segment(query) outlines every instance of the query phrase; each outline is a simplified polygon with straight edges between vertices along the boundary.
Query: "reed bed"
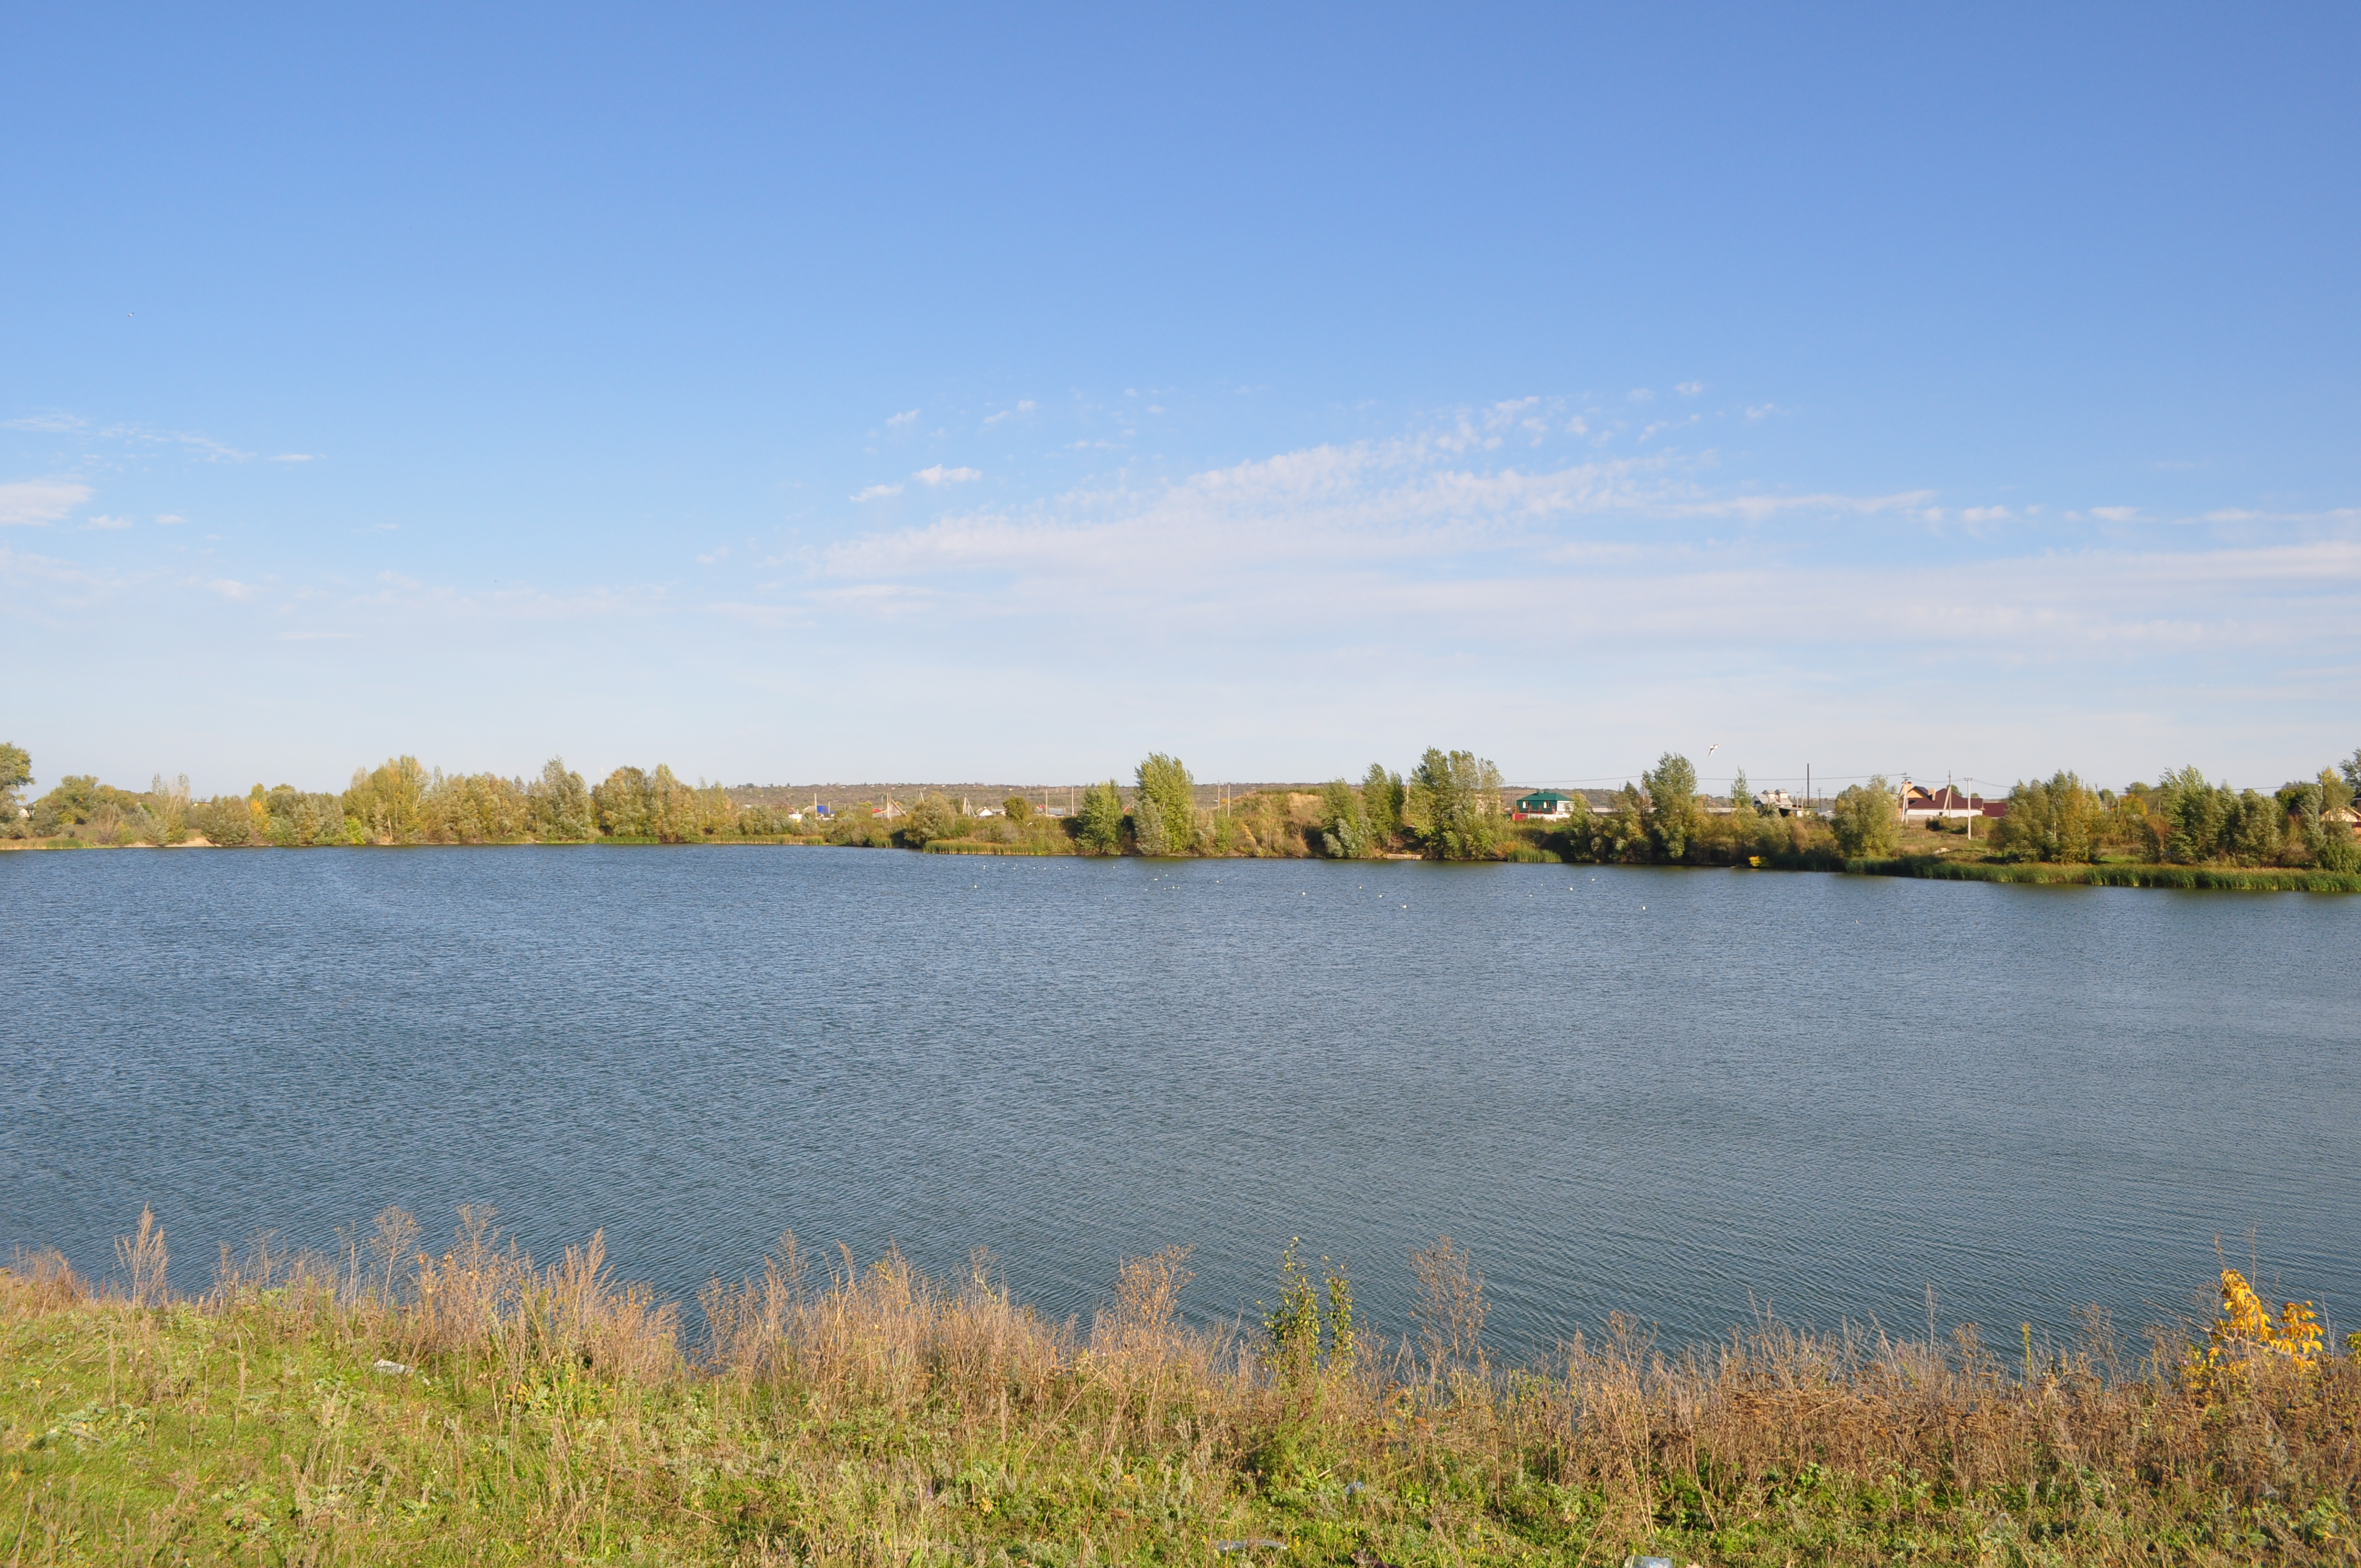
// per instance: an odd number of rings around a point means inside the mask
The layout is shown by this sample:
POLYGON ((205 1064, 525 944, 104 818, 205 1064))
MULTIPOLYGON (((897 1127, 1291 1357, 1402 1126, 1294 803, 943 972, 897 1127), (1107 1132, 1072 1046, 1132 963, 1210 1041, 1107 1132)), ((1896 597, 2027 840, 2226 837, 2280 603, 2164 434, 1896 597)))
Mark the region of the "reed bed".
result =
POLYGON ((334 1259, 249 1247, 195 1298, 167 1291, 164 1239, 149 1220, 122 1244, 119 1284, 93 1290, 53 1255, 20 1255, 0 1279, 0 1563, 669 1563, 944 1564, 1236 1563, 1620 1564, 1636 1552, 1699 1563, 2355 1563, 2361 1365, 2270 1341, 2158 1329, 2126 1347, 2095 1314, 2074 1344, 1988 1350, 1971 1328, 1916 1342, 1753 1321, 1711 1345, 1669 1348, 1625 1319, 1532 1366, 1496 1367, 1484 1351, 1482 1279, 1447 1240, 1411 1260, 1421 1305, 1402 1338, 1384 1343, 1294 1272, 1268 1331, 1194 1327, 1180 1311, 1188 1254, 1178 1249, 1126 1263, 1093 1321, 1052 1321, 1010 1298, 985 1255, 955 1280, 929 1279, 900 1257, 813 1256, 784 1236, 757 1277, 707 1287, 693 1316, 611 1275, 598 1237, 540 1266, 475 1209, 439 1251, 395 1210, 334 1259))

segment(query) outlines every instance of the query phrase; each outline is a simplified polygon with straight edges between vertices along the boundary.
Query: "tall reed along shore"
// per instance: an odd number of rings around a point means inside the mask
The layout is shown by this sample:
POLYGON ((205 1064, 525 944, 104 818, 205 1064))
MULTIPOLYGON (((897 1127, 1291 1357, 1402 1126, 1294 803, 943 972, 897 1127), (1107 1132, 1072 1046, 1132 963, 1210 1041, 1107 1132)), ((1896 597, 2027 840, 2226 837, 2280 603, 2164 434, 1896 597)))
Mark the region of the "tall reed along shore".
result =
POLYGON ((1352 1280, 1290 1248, 1259 1322, 1201 1328, 1184 1318, 1185 1250, 1125 1262, 1091 1321, 1053 1321, 1011 1299, 983 1258, 958 1280, 925 1278, 900 1258, 812 1257, 784 1237, 758 1278, 710 1285, 690 1310, 612 1277, 598 1237, 542 1266, 471 1210, 448 1245, 423 1245, 410 1217, 391 1210, 340 1258, 227 1254, 203 1295, 169 1292, 164 1236, 148 1220, 119 1244, 117 1281, 95 1292, 53 1255, 21 1255, 0 1279, 0 1549, 8 1563, 560 1563, 1616 1564, 1648 1554, 1684 1563, 2353 1563, 2361 1499, 2361 1365, 2302 1302, 2268 1309, 2235 1272, 2223 1275, 2219 1317, 2125 1337, 2095 1312, 2071 1344, 1964 1328, 1919 1339, 1753 1321, 1708 1344, 1675 1348, 1621 1319, 1530 1365, 1500 1366, 1487 1354, 1481 1273, 1446 1237, 1410 1258, 1418 1304, 1408 1324, 1372 1326, 1354 1312, 1352 1280))

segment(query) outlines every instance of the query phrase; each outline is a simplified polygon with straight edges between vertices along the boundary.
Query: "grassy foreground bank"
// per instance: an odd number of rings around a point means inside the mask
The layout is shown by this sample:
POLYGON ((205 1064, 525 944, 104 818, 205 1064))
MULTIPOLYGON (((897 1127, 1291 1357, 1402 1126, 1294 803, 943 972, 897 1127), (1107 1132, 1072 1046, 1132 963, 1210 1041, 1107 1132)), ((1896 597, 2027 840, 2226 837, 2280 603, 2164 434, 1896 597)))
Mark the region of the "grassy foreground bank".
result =
POLYGON ((341 1266, 255 1256, 226 1266, 201 1299, 164 1296, 160 1236, 126 1244, 128 1293, 93 1297, 52 1257, 22 1258, 0 1281, 0 1563, 628 1563, 1616 1564, 1635 1551, 1706 1563, 2354 1563, 2361 1365, 2232 1336, 2196 1369, 2169 1333, 2127 1349, 2098 1320, 2078 1345, 1987 1351, 1970 1330, 1936 1343, 1818 1336, 1761 1323, 1696 1353, 1664 1353, 1629 1323, 1525 1371, 1493 1368, 1481 1353, 1482 1282, 1445 1243, 1414 1259, 1422 1297, 1415 1339, 1381 1347, 1353 1321, 1348 1283, 1285 1276, 1268 1332, 1206 1333, 1179 1320, 1185 1253, 1129 1262, 1090 1327, 1048 1321, 1010 1299, 982 1265, 963 1282, 929 1282, 895 1257, 816 1273, 788 1238, 759 1280, 705 1291, 694 1337, 676 1309, 609 1277, 597 1240, 545 1268, 504 1244, 479 1213, 439 1258, 417 1253, 407 1218, 388 1213, 374 1249, 354 1248, 341 1266))

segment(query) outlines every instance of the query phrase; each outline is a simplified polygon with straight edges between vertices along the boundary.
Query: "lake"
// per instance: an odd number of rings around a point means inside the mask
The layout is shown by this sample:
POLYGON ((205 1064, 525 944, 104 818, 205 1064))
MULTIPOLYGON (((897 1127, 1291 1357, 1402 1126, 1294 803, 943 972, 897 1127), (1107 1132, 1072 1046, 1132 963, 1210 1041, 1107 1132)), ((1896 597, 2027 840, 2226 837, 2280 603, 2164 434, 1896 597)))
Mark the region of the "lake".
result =
POLYGON ((1191 1244, 1200 1320, 1251 1316, 1290 1238, 1349 1264, 1363 1310, 1389 1331, 1406 1327, 1409 1249, 1449 1232, 1487 1276, 1496 1351, 1526 1357, 1621 1310, 1678 1341, 1713 1335, 1766 1308, 1795 1322, 1868 1321, 1923 1332, 1928 1309, 2013 1344, 2021 1321, 2063 1335, 2081 1303, 2104 1305, 2125 1328, 2201 1308, 2222 1254, 2275 1289, 2319 1299, 2339 1334, 2361 1321, 2361 898, 2004 886, 1763 872, 1510 865, 983 859, 817 848, 576 848, 0 854, 0 1246, 55 1245, 100 1275, 145 1201, 168 1231, 180 1288, 203 1286, 218 1246, 261 1230, 314 1247, 397 1203, 441 1235, 460 1202, 489 1202, 538 1255, 603 1228, 617 1269, 675 1295, 751 1270, 781 1231, 868 1259, 891 1244, 938 1274, 988 1246, 1015 1293, 1062 1316, 1104 1299, 1120 1257, 1191 1244))

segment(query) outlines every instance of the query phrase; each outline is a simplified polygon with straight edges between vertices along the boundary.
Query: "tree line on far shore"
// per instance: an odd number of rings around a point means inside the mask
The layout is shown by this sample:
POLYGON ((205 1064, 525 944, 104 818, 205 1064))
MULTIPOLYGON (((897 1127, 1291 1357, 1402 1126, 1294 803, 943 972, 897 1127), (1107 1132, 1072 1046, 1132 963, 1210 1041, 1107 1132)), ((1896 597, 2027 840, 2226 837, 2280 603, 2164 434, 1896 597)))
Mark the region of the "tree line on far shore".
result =
MULTIPOLYGON (((1357 782, 1338 778, 1317 792, 1264 790, 1207 805, 1181 760, 1159 751, 1141 760, 1128 786, 1113 778, 1085 788, 1072 816, 1053 817, 1016 795, 982 813, 939 794, 819 816, 735 802, 722 785, 682 781, 668 766, 618 768, 595 786, 555 758, 533 779, 445 773, 403 755, 356 773, 341 794, 257 785, 247 795, 192 798, 185 776, 134 793, 71 774, 27 805, 18 798, 32 772, 24 750, 0 742, 0 837, 89 843, 254 846, 610 841, 679 843, 759 839, 1088 855, 1387 857, 1697 864, 1889 858, 1902 850, 1904 824, 1898 793, 1882 777, 1844 789, 1825 816, 1759 807, 1741 772, 1725 804, 1708 805, 1689 759, 1668 751, 1637 781, 1560 820, 1514 821, 1497 765, 1469 751, 1429 748, 1406 774, 1375 762, 1357 782)), ((2070 771, 2015 785, 1988 832, 1989 853, 2006 860, 2073 863, 2106 859, 2361 871, 2352 806, 2361 792, 2361 749, 2347 761, 2267 795, 2211 782, 2193 765, 2118 791, 2089 786, 2070 771)))

